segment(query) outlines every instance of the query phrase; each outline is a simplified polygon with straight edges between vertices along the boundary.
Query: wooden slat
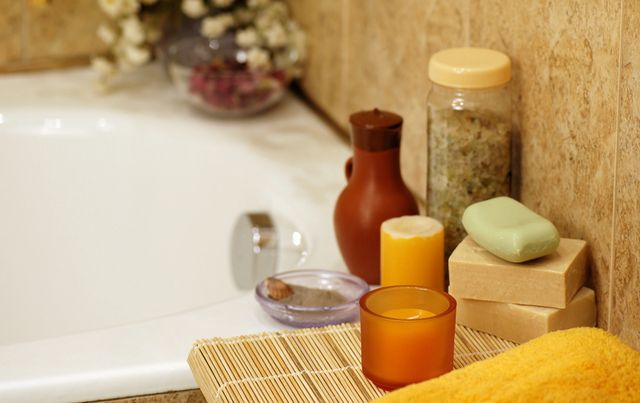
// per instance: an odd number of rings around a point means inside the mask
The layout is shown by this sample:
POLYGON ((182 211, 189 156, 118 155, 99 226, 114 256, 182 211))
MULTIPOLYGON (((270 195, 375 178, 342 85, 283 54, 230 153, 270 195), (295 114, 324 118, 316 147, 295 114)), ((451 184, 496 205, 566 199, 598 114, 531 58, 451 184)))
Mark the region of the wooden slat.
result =
MULTIPOLYGON (((308 401, 313 402, 333 401, 350 402, 365 402, 383 395, 384 391, 380 390, 364 376, 361 370, 360 347, 360 328, 358 324, 345 324, 320 328, 293 330, 229 338, 216 338, 196 341, 187 360, 207 402, 263 402, 267 401, 288 402, 308 401)), ((515 344, 459 325, 456 330, 455 343, 454 367, 459 368, 496 355, 515 346, 515 344)))

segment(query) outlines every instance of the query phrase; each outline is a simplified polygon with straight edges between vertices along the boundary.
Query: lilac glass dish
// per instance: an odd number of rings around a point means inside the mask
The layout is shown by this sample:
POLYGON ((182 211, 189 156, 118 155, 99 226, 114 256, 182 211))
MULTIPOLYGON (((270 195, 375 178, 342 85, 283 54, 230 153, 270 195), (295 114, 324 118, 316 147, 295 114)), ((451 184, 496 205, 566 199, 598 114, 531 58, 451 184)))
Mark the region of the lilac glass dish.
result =
POLYGON ((255 290, 256 299, 267 313, 276 320, 287 325, 297 327, 317 327, 354 321, 359 315, 359 298, 370 290, 367 283, 359 277, 346 273, 324 270, 305 269, 281 273, 272 277, 290 284, 339 292, 348 302, 332 306, 307 306, 286 304, 269 298, 264 282, 260 282, 255 290))

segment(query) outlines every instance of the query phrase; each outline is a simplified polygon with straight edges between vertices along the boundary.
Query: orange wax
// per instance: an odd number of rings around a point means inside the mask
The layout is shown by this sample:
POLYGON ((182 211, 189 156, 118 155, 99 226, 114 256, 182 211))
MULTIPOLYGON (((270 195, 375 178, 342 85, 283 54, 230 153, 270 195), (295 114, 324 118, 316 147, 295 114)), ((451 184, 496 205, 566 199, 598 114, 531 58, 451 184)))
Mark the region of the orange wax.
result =
POLYGON ((382 316, 397 319, 420 319, 432 317, 436 315, 431 312, 424 309, 414 308, 401 308, 399 309, 393 309, 382 312, 382 316))
POLYGON ((389 390, 437 377, 453 369, 453 358, 455 327, 455 300, 444 292, 416 286, 390 286, 377 289, 366 294, 360 301, 362 369, 365 376, 382 389, 389 390))
POLYGON ((417 285, 437 290, 444 291, 444 228, 438 221, 430 217, 418 216, 407 216, 386 220, 381 227, 381 286, 404 285, 417 285))

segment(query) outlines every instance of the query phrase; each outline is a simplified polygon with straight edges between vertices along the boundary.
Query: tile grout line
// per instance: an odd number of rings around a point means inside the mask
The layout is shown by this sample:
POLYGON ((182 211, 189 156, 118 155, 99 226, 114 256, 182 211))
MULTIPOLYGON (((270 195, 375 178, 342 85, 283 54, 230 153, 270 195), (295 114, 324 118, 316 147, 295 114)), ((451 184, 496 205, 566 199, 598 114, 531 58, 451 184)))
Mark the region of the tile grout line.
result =
POLYGON ((611 249, 610 254, 608 307, 607 312, 607 330, 611 329, 611 321, 613 306, 614 273, 615 265, 615 233, 617 220, 616 215, 617 183, 618 182, 617 167, 620 123, 621 89, 622 67, 622 59, 623 27, 624 19, 624 11, 625 7, 624 0, 620 0, 620 12, 618 58, 617 94, 616 107, 615 134, 613 168, 613 184, 612 207, 612 218, 610 244, 611 249))

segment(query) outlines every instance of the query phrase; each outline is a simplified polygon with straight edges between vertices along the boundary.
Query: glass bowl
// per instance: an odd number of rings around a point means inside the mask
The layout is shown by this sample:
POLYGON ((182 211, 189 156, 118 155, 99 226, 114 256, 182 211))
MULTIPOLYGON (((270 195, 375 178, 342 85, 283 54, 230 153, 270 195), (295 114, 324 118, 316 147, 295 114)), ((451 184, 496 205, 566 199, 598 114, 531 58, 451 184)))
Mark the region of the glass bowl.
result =
POLYGON ((258 113, 276 104, 283 98, 290 80, 286 71, 282 69, 254 70, 247 69, 247 52, 235 45, 233 36, 228 35, 219 39, 211 40, 198 36, 183 38, 177 40, 167 46, 166 53, 169 75, 178 92, 188 101, 200 109, 221 117, 240 117, 258 113))
POLYGON ((347 301, 339 305, 327 306, 307 306, 286 304, 270 298, 267 293, 264 280, 255 289, 256 299, 267 313, 276 320, 287 325, 295 327, 317 327, 354 321, 359 315, 359 300, 369 289, 368 284, 359 277, 346 273, 323 270, 306 269, 280 273, 271 277, 289 284, 339 292, 347 301))

